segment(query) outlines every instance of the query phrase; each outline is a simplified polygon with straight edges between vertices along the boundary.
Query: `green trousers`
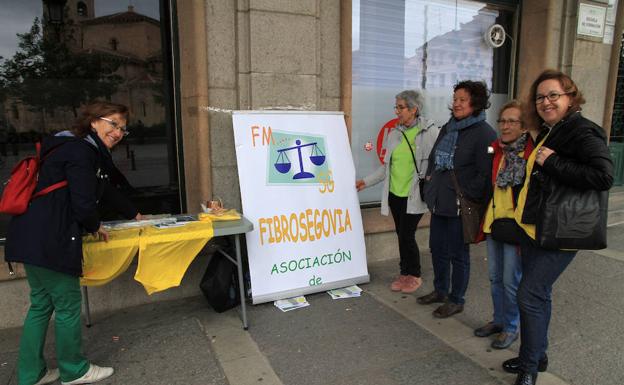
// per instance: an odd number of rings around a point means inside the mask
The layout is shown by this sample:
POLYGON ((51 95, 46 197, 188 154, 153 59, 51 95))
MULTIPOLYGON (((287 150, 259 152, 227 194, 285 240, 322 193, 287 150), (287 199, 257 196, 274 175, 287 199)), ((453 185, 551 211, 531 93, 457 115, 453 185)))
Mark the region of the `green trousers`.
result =
POLYGON ((48 325, 53 312, 55 313, 55 345, 61 380, 65 382, 72 381, 83 376, 87 371, 90 365, 82 353, 81 318, 81 294, 78 277, 57 272, 44 268, 31 265, 24 265, 31 290, 30 296, 31 304, 24 323, 20 344, 18 363, 18 371, 19 385, 30 385, 34 384, 45 375, 47 368, 43 353, 48 325))

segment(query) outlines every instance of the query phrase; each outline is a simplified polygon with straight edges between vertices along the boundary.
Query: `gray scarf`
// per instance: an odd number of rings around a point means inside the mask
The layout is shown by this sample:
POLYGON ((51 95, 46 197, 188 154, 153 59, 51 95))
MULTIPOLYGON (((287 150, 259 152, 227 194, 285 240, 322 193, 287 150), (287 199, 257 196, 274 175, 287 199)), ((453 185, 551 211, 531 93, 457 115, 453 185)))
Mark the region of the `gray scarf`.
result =
POLYGON ((527 142, 528 133, 525 133, 513 143, 507 144, 500 143, 500 145, 503 150, 503 160, 504 158, 503 168, 497 173, 496 186, 503 188, 510 186, 516 186, 523 183, 525 172, 526 160, 518 155, 524 150, 527 142))

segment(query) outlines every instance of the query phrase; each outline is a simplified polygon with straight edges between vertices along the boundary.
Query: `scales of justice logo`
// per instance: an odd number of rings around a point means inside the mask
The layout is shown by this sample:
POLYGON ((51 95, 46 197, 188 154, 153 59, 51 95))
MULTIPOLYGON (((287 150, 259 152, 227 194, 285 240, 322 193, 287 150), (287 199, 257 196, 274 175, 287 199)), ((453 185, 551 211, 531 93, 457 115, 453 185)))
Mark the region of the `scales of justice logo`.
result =
POLYGON ((328 175, 330 168, 326 148, 325 139, 323 136, 307 135, 272 130, 272 140, 268 148, 267 177, 268 184, 317 184, 322 183, 323 177, 328 175))

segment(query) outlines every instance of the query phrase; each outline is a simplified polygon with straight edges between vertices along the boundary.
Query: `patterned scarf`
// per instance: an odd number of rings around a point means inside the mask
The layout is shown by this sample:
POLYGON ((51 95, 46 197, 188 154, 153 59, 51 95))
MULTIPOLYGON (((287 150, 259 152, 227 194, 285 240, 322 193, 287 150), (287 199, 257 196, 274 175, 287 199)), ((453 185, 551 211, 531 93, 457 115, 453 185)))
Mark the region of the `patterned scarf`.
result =
POLYGON ((524 180, 525 172, 526 160, 519 156, 519 153, 524 150, 527 142, 528 133, 525 133, 513 143, 507 144, 499 143, 503 151, 503 168, 497 173, 496 184, 497 186, 503 188, 510 186, 516 186, 522 184, 524 180))
POLYGON ((459 131, 474 124, 485 120, 486 116, 484 110, 477 116, 470 116, 460 120, 456 120, 452 115, 451 117, 445 126, 447 131, 444 137, 440 141, 436 148, 435 155, 435 170, 451 170, 454 168, 453 163, 455 148, 458 137, 459 131))

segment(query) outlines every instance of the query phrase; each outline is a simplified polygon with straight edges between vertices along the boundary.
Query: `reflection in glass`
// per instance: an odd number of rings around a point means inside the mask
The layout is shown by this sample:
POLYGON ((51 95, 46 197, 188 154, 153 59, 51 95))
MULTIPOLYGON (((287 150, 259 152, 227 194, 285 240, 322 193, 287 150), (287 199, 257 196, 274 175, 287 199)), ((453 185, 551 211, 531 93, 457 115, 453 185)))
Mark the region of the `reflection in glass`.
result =
MULTIPOLYGON (((512 31, 513 12, 488 5, 483 2, 458 0, 355 0, 353 4, 352 59, 353 125, 352 130, 352 149, 358 176, 368 175, 381 164, 375 151, 365 151, 365 144, 369 142, 376 143, 382 126, 395 116, 387 106, 395 102, 394 96, 404 89, 413 89, 421 91, 426 99, 423 115, 440 125, 445 124, 450 115, 449 108, 452 98, 452 86, 461 80, 483 80, 492 92, 492 106, 487 112, 488 120, 494 127, 499 107, 507 100, 510 69, 511 44, 509 40, 501 48, 495 49, 485 44, 483 37, 488 27, 497 23, 503 25, 508 34, 512 31)), ((378 201, 381 190, 380 185, 358 193, 362 202, 378 201)))
POLYGON ((166 106, 168 100, 165 85, 169 76, 164 66, 160 16, 160 2, 151 0, 22 0, 0 14, 0 133, 0 179, 5 181, 13 164, 24 155, 33 153, 34 145, 42 136, 69 128, 82 105, 92 100, 107 100, 127 105, 131 112, 128 127, 129 134, 113 153, 115 162, 132 186, 129 191, 143 213, 179 212, 178 181, 175 164, 175 138, 166 106))

